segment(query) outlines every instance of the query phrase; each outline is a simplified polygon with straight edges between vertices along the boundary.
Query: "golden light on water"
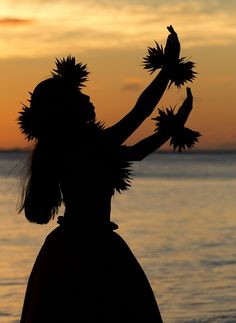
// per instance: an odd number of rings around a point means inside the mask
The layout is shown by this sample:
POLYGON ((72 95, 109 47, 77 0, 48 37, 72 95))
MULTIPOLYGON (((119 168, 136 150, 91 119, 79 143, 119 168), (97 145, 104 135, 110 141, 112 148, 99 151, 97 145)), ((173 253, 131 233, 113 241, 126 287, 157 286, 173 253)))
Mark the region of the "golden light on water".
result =
MULTIPOLYGON (((129 245, 144 269, 156 296, 165 322, 200 322, 208 319, 213 322, 224 321, 235 322, 236 315, 235 306, 236 287, 235 268, 235 246, 236 242, 235 229, 236 160, 236 153, 217 153, 180 154, 154 154, 147 159, 132 166, 135 176, 130 190, 124 194, 115 195, 113 199, 112 220, 120 226, 118 232, 129 245)), ((0 261, 0 289, 1 307, 0 320, 7 323, 18 322, 22 306, 27 280, 36 256, 47 234, 57 225, 56 219, 47 225, 38 225, 27 222, 23 214, 16 213, 16 202, 19 195, 18 186, 18 174, 27 156, 22 153, 1 153, 0 164, 0 212, 1 216, 0 237, 1 256, 0 261)), ((58 215, 64 214, 62 209, 58 215)))

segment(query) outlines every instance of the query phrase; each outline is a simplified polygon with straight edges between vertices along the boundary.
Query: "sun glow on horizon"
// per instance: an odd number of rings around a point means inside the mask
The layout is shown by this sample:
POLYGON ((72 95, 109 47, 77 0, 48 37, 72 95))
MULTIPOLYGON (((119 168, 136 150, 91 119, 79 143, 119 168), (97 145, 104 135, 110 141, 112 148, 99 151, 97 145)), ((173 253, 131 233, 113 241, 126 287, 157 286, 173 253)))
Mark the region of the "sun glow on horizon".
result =
MULTIPOLYGON (((166 26, 172 24, 178 33, 182 44, 182 56, 187 56, 197 63, 198 79, 191 85, 194 96, 194 110, 189 121, 189 127, 200 131, 204 135, 200 139, 200 148, 223 147, 236 148, 235 112, 236 100, 235 92, 236 80, 235 54, 236 50, 236 26, 235 21, 236 3, 232 1, 208 0, 191 0, 187 1, 181 0, 160 1, 152 0, 102 0, 98 2, 94 0, 22 0, 2 0, 0 4, 0 65, 1 71, 0 80, 1 84, 0 103, 0 148, 28 146, 16 125, 17 112, 20 108, 20 102, 28 99, 27 91, 32 91, 36 84, 50 75, 50 71, 54 66, 54 59, 69 54, 75 55, 81 61, 89 64, 89 69, 92 73, 87 89, 95 103, 99 120, 106 120, 108 125, 115 122, 132 108, 141 91, 153 79, 139 66, 148 46, 152 46, 155 40, 164 45, 167 34, 166 26)), ((180 105, 185 95, 184 89, 180 91, 174 89, 166 92, 160 106, 180 105)), ((132 143, 153 131, 149 121, 131 141, 132 143)))

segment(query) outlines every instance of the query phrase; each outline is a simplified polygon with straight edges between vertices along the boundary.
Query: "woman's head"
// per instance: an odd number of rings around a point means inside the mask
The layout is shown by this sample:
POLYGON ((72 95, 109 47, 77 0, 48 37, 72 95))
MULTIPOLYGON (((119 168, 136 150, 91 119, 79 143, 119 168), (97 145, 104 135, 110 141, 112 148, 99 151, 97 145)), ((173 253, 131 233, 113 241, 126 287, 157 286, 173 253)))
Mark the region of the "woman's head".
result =
POLYGON ((34 114, 35 119, 37 120, 35 125, 38 129, 39 137, 45 137, 49 140, 51 135, 55 140, 58 136, 61 141, 61 136, 65 136, 65 139, 71 136, 75 136, 79 129, 88 123, 95 122, 95 113, 93 104, 90 101, 90 97, 84 94, 76 87, 70 86, 61 80, 50 78, 38 84, 31 97, 30 108, 34 114))
POLYGON ((28 140, 44 138, 48 139, 52 136, 54 139, 58 136, 62 136, 62 131, 66 137, 75 135, 77 130, 88 123, 95 123, 95 113, 93 104, 90 101, 89 97, 81 92, 81 87, 83 86, 83 82, 86 81, 88 73, 86 70, 86 65, 76 64, 74 58, 69 57, 66 59, 58 60, 56 61, 57 69, 53 70, 52 77, 40 82, 36 87, 31 95, 30 103, 29 107, 24 106, 22 111, 20 112, 19 123, 21 130, 26 136, 28 140))

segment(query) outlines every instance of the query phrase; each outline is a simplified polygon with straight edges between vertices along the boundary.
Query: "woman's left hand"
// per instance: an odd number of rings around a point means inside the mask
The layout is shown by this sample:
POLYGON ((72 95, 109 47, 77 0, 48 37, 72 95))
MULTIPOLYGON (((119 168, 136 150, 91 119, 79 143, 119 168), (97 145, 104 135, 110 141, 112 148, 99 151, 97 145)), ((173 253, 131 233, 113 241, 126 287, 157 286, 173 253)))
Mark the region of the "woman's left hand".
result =
POLYGON ((175 117, 177 122, 180 126, 184 126, 188 118, 193 107, 193 98, 191 90, 188 86, 186 89, 187 96, 185 100, 178 110, 175 117))

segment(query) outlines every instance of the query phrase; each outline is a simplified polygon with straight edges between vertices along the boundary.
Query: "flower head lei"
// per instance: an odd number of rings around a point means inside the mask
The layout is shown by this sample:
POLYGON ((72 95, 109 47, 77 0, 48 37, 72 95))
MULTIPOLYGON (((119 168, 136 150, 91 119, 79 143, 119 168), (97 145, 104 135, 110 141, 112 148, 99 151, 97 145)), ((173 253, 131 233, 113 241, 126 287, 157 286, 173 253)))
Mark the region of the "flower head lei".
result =
MULTIPOLYGON (((60 59, 56 59, 56 68, 52 70, 50 78, 42 82, 37 86, 35 90, 41 85, 41 87, 43 83, 52 88, 58 88, 57 93, 63 87, 77 88, 79 90, 84 87, 84 83, 87 79, 89 73, 87 70, 87 65, 83 65, 82 63, 76 63, 75 58, 69 55, 65 58, 60 59)), ((50 120, 55 117, 55 111, 51 111, 49 108, 45 110, 42 106, 39 106, 32 103, 35 99, 34 98, 36 90, 34 93, 29 93, 31 97, 29 107, 23 104, 22 110, 19 113, 18 121, 19 127, 21 131, 25 136, 28 141, 39 138, 45 126, 44 122, 50 120)), ((51 91, 47 88, 47 92, 51 91)))
MULTIPOLYGON (((171 72, 170 81, 169 87, 173 84, 179 88, 187 82, 192 82, 196 77, 196 72, 192 70, 195 66, 195 62, 190 61, 185 57, 180 58, 175 57, 173 60, 171 50, 169 47, 168 40, 165 49, 155 41, 156 47, 148 47, 148 51, 147 55, 143 58, 143 62, 142 64, 145 69, 149 70, 151 75, 155 71, 164 67, 168 67, 171 72)), ((171 35, 177 35, 172 26, 167 27, 171 35)))

